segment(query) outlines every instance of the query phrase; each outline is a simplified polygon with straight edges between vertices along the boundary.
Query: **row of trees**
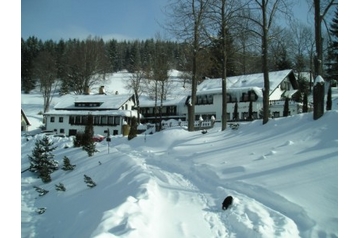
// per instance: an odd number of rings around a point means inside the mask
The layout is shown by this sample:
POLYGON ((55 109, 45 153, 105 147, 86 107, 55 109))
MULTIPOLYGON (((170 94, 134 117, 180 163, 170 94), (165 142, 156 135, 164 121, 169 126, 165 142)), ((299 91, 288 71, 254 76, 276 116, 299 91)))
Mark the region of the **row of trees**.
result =
MULTIPOLYGON (((230 76, 262 72, 264 73, 264 94, 263 123, 268 122, 269 71, 292 68, 298 72, 310 71, 315 75, 321 75, 326 78, 337 80, 338 50, 338 12, 327 34, 322 34, 321 26, 326 19, 326 14, 332 6, 336 4, 334 0, 325 0, 321 7, 320 0, 314 0, 314 13, 315 27, 302 24, 292 19, 292 9, 291 1, 283 0, 257 0, 253 1, 235 0, 176 0, 169 3, 166 9, 168 19, 163 27, 167 32, 176 38, 176 42, 165 40, 159 35, 152 39, 119 42, 115 39, 105 42, 100 38, 90 36, 85 40, 70 39, 57 42, 50 40, 43 42, 35 37, 22 40, 22 90, 26 93, 33 89, 36 83, 40 83, 44 99, 44 113, 48 110, 56 82, 61 82, 60 90, 62 94, 73 92, 79 94, 86 93, 91 87, 111 73, 124 69, 134 73, 130 87, 138 98, 141 92, 138 83, 145 78, 154 80, 147 85, 153 88, 156 107, 158 100, 159 114, 165 95, 165 86, 168 80, 168 69, 176 69, 188 73, 186 80, 191 83, 192 92, 191 101, 195 101, 197 86, 204 77, 221 77, 223 92, 222 119, 223 131, 226 127, 226 78, 230 76), (286 20, 286 26, 280 25, 287 17, 292 20, 286 20), (323 36, 329 40, 322 41, 323 36), (324 50, 326 44, 329 51, 324 50)), ((194 130, 195 106, 189 104, 189 131, 194 130)))

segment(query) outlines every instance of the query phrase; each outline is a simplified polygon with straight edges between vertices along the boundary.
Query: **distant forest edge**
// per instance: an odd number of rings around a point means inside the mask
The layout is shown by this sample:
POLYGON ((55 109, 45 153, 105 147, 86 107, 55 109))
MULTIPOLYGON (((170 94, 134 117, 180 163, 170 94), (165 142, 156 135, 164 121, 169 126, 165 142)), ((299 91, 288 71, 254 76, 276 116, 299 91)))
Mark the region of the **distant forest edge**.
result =
MULTIPOLYGON (((43 41, 32 35, 27 39, 21 38, 21 88, 24 93, 29 93, 36 85, 39 79, 43 81, 53 82, 60 80, 62 93, 74 92, 79 94, 84 92, 92 83, 110 73, 126 70, 132 73, 140 71, 147 72, 146 76, 150 77, 150 71, 154 75, 160 75, 160 71, 174 69, 184 72, 192 73, 194 48, 191 43, 170 41, 161 39, 136 40, 128 41, 118 41, 114 39, 105 42, 101 37, 91 36, 84 40, 72 39, 56 41, 50 40, 43 41)), ((222 50, 225 46, 227 59, 226 66, 226 77, 263 72, 262 61, 262 47, 257 37, 248 33, 243 36, 233 34, 229 27, 225 32, 226 40, 224 46, 219 36, 223 34, 218 31, 218 37, 212 37, 202 44, 199 50, 195 52, 196 56, 195 64, 198 70, 197 74, 201 79, 208 78, 220 78, 222 74, 222 50)), ((296 72, 314 72, 314 59, 315 51, 314 46, 315 42, 312 27, 297 24, 297 28, 287 29, 275 29, 275 38, 268 43, 268 67, 269 71, 292 69, 296 72)), ((325 43, 325 65, 323 77, 327 80, 338 80, 338 12, 330 24, 329 39, 335 39, 325 43)))

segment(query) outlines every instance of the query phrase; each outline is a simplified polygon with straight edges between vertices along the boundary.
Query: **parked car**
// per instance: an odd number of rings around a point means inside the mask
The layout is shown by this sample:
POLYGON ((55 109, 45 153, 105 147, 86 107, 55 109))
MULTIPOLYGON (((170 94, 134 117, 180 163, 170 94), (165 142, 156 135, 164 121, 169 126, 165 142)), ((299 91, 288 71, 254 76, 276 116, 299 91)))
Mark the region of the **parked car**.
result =
POLYGON ((103 141, 106 137, 102 135, 98 134, 93 136, 93 141, 95 142, 99 142, 103 141))

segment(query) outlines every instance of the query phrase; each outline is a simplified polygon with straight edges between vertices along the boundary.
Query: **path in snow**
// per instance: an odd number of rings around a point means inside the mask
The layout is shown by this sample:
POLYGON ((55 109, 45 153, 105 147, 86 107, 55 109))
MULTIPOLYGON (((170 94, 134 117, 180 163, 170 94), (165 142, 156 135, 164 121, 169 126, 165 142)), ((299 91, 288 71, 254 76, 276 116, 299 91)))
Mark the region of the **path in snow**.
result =
MULTIPOLYGON (((300 237, 298 228, 294 221, 287 216, 243 193, 239 190, 228 189, 218 183, 216 187, 209 187, 209 184, 217 184, 212 182, 208 183, 207 179, 209 178, 206 167, 201 168, 197 166, 193 166, 190 162, 184 164, 162 152, 158 153, 147 151, 135 151, 131 150, 130 155, 133 159, 140 161, 154 180, 148 189, 156 190, 155 203, 159 201, 162 211, 154 210, 155 214, 163 212, 163 218, 157 215, 158 223, 162 223, 160 231, 163 232, 163 226, 165 227, 163 236, 170 234, 178 234, 178 229, 183 236, 197 236, 205 234, 209 237, 300 237), (221 201, 229 194, 234 197, 234 203, 232 207, 226 211, 221 211, 221 201), (200 234, 196 234, 198 225, 202 227, 200 234), (150 158, 145 161, 140 158, 150 158), (169 217, 166 213, 170 213, 169 217)), ((153 234, 160 238, 162 234, 153 234)))

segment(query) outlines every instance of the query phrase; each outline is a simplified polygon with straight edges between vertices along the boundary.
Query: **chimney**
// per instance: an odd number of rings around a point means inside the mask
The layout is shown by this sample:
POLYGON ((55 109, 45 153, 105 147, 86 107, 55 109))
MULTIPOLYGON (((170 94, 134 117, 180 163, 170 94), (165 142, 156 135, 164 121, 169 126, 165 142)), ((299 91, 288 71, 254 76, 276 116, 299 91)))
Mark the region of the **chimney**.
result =
POLYGON ((105 91, 104 86, 101 86, 99 89, 99 94, 105 94, 105 91))
POLYGON ((90 89, 87 85, 86 87, 84 95, 85 93, 85 95, 89 95, 90 93, 90 89))

